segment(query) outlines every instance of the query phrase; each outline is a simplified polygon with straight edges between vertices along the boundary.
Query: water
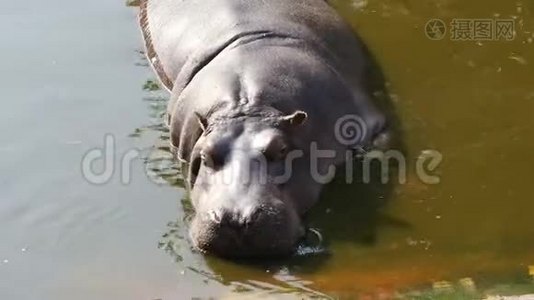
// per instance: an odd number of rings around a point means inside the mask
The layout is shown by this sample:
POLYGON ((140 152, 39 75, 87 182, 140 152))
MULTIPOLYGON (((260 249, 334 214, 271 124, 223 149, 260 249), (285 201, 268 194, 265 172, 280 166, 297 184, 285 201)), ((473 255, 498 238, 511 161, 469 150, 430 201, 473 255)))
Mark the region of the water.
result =
POLYGON ((406 0, 370 1, 333 1, 341 13, 353 24, 379 62, 388 81, 389 92, 404 127, 404 139, 410 158, 407 184, 385 186, 330 186, 323 201, 314 211, 309 222, 325 236, 324 249, 301 249, 308 256, 251 265, 204 257, 192 251, 184 238, 191 208, 187 202, 179 169, 170 159, 160 116, 167 96, 161 91, 150 91, 153 75, 140 53, 141 41, 135 22, 135 12, 120 2, 97 0, 84 3, 62 0, 34 1, 5 3, 0 14, 4 32, 0 50, 3 57, 0 79, 4 102, 0 115, 0 299, 181 299, 194 297, 339 298, 408 296, 457 298, 483 294, 534 294, 529 268, 534 262, 532 171, 534 101, 533 3, 529 1, 478 1, 445 0, 426 2, 406 0), (432 40, 425 36, 425 23, 434 17, 444 20, 448 28, 453 18, 514 19, 517 33, 514 41, 451 41, 449 34, 443 40, 432 40), (93 149, 103 148, 106 134, 114 136, 116 171, 105 185, 93 185, 82 176, 82 157, 93 149), (414 174, 415 159, 426 149, 441 151, 444 160, 437 172, 442 179, 438 185, 424 185, 414 174), (140 153, 132 162, 129 181, 119 170, 126 153, 140 153), (388 202, 376 211, 376 202, 388 202))

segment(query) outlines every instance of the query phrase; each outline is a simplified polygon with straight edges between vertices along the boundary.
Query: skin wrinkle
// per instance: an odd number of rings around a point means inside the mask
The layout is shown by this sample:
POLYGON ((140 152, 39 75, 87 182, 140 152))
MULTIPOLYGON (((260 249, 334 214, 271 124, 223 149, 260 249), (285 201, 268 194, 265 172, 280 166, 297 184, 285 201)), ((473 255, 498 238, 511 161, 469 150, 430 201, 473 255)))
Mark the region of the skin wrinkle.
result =
MULTIPOLYGON (((229 39, 229 41, 213 51, 213 53, 205 55, 205 57, 201 58, 191 56, 186 59, 186 62, 177 76, 174 81, 174 83, 181 82, 180 86, 170 85, 169 89, 174 90, 175 88, 179 91, 185 90, 188 86, 202 70, 218 57, 224 55, 225 52, 260 41, 264 44, 269 39, 279 39, 298 42, 300 39, 267 31, 258 31, 256 32, 246 32, 235 36, 229 39)), ((247 99, 247 104, 251 98, 247 93, 247 97, 230 97, 231 101, 237 106, 239 106, 241 98, 247 99)), ((241 78, 237 81, 238 85, 234 91, 243 91, 242 86, 244 86, 242 82, 243 78, 241 78)), ((157 71, 162 74, 163 78, 167 78, 167 75, 163 72, 162 69, 157 71)), ((164 79, 164 83, 172 82, 168 79, 164 79)), ((152 56, 157 59, 156 53, 152 56)), ((174 106, 170 111, 175 110, 174 106)), ((152 48, 151 44, 149 47, 148 49, 152 48)))

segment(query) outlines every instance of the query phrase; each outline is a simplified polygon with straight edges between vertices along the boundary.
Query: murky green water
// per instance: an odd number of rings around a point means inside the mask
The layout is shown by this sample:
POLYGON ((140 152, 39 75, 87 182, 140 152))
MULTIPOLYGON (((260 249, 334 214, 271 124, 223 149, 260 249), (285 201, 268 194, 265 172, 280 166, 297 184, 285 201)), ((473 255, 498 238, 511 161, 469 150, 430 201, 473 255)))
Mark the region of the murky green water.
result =
POLYGON ((0 11, 3 38, 0 47, 2 72, 0 83, 4 98, 0 121, 0 299, 160 299, 257 297, 386 298, 408 293, 408 299, 418 296, 417 291, 435 291, 421 298, 469 299, 481 294, 534 294, 529 266, 534 265, 534 194, 532 190, 534 118, 534 1, 392 1, 334 1, 340 12, 353 24, 379 62, 388 81, 389 90, 404 128, 404 140, 410 156, 408 182, 386 188, 361 185, 350 187, 334 185, 327 189, 324 199, 309 219, 326 237, 326 251, 316 255, 251 266, 207 258, 192 252, 184 239, 189 209, 181 184, 179 168, 170 160, 160 115, 165 106, 166 94, 142 89, 146 81, 155 78, 140 53, 141 41, 136 26, 134 9, 125 8, 123 3, 101 0, 78 3, 66 0, 34 1, 5 3, 0 11), (513 41, 452 41, 452 19, 513 19, 517 35, 513 41), (106 133, 115 136, 115 172, 105 185, 90 184, 81 174, 82 157, 93 149, 103 147, 106 133), (442 181, 435 185, 424 185, 415 174, 415 160, 428 148, 443 154, 443 162, 437 171, 442 181), (448 32, 440 41, 425 36, 425 24, 434 17, 445 21, 448 32), (139 156, 124 173, 119 170, 123 156, 138 148, 139 156), (377 211, 374 203, 388 202, 377 211))

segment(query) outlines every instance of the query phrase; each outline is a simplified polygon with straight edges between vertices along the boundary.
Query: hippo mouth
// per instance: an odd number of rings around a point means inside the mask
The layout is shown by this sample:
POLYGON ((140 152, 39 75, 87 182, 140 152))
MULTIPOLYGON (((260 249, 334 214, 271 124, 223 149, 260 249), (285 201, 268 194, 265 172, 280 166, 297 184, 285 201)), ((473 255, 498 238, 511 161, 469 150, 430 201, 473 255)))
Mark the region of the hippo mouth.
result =
POLYGON ((254 251, 250 251, 250 249, 244 250, 247 247, 242 247, 243 241, 233 238, 231 239, 237 246, 233 249, 230 254, 221 255, 221 253, 215 253, 196 239, 191 234, 190 238, 190 242, 194 250, 207 255, 214 255, 233 259, 237 258, 242 259, 272 258, 272 259, 294 257, 298 257, 300 258, 327 254, 328 252, 323 235, 319 230, 311 227, 304 227, 302 236, 290 247, 285 251, 278 251, 274 249, 264 248, 266 249, 255 249, 254 251))
MULTIPOLYGON (((232 255, 224 255, 221 257, 243 260, 245 261, 254 260, 261 258, 279 259, 294 258, 303 258, 323 255, 328 254, 328 252, 323 235, 318 229, 307 227, 303 235, 288 252, 273 252, 268 249, 264 251, 255 251, 253 255, 248 251, 244 251, 237 248, 232 251, 232 255)), ((208 250, 193 239, 189 241, 193 244, 193 249, 204 255, 212 255, 221 256, 220 254, 216 254, 208 250)))
POLYGON ((322 255, 328 252, 323 235, 320 230, 309 226, 300 217, 298 221, 286 222, 282 219, 270 219, 266 226, 235 227, 238 224, 224 223, 224 219, 219 223, 210 222, 209 216, 198 212, 191 220, 189 231, 189 239, 193 249, 201 253, 226 259, 239 260, 272 259, 276 260, 294 257, 304 257, 322 255))

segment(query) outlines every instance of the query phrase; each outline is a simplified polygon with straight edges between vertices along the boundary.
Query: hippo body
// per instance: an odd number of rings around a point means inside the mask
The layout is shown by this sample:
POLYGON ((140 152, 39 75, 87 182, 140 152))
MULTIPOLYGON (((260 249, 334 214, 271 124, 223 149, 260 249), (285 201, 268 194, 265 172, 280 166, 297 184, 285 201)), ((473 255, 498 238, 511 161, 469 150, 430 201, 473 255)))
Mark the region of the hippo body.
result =
POLYGON ((289 254, 304 234, 301 218, 318 199, 324 182, 317 182, 310 164, 311 149, 326 149, 336 154, 319 161, 313 168, 323 173, 345 161, 347 149, 369 147, 377 137, 386 131, 385 115, 375 105, 364 87, 367 63, 362 45, 351 29, 324 0, 143 0, 141 4, 140 23, 143 33, 148 57, 162 83, 171 93, 166 116, 171 134, 171 143, 179 159, 188 164, 188 183, 196 213, 191 226, 191 237, 194 245, 202 251, 229 257, 280 255, 289 254), (348 115, 358 116, 366 131, 352 144, 340 142, 336 132, 337 121, 348 115), (287 163, 288 152, 301 150, 302 156, 287 163), (290 174, 282 184, 272 179, 290 170, 290 174), (264 161, 266 165, 252 166, 258 160, 264 161), (267 178, 263 182, 256 177, 267 178))

